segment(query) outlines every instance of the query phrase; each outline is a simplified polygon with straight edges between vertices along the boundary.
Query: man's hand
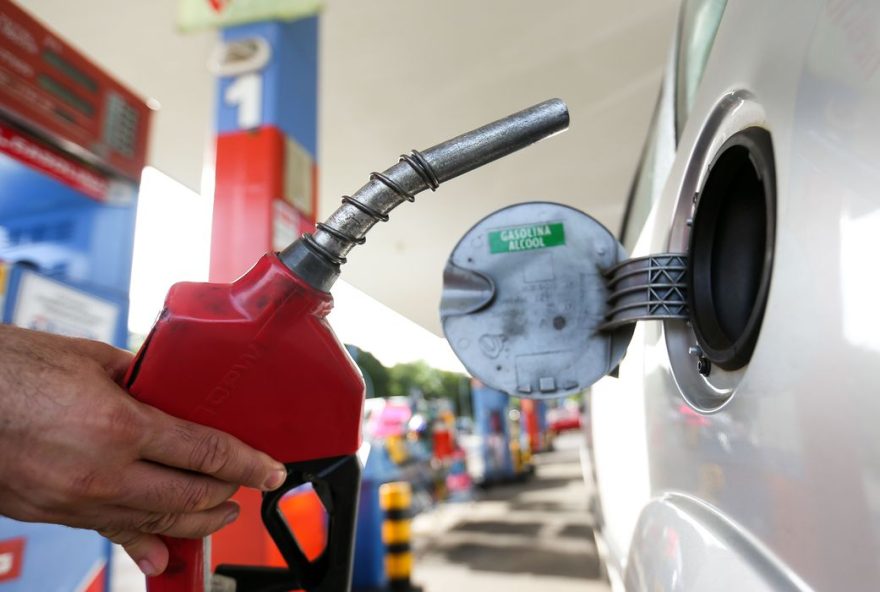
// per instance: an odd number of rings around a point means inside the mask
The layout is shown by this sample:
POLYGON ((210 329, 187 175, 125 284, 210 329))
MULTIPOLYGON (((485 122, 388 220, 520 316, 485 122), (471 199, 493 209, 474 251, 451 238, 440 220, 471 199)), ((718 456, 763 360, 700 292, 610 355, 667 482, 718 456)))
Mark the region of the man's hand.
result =
POLYGON ((16 520, 54 523, 96 530, 123 546, 146 575, 162 573, 168 562, 168 550, 157 535, 185 538, 204 537, 238 518, 238 506, 228 500, 240 485, 267 490, 278 488, 286 478, 283 465, 225 433, 175 418, 132 398, 118 386, 131 360, 131 354, 101 343, 46 334, 0 325, 0 513, 16 520))

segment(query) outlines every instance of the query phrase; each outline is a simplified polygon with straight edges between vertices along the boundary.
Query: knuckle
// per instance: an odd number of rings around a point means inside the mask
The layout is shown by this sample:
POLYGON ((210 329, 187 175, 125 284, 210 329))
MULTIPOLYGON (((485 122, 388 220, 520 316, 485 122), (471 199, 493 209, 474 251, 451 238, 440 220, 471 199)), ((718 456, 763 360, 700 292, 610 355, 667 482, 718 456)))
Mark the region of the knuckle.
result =
POLYGON ((79 427, 83 433, 87 433, 92 444, 111 452, 126 450, 135 445, 139 442, 142 429, 142 423, 135 411, 134 406, 123 400, 114 400, 106 397, 97 401, 98 405, 93 411, 77 418, 79 427))
POLYGON ((165 534, 175 527, 178 522, 179 515, 171 513, 149 513, 141 519, 137 525, 137 530, 141 532, 156 534, 165 534))
POLYGON ((101 471, 92 469, 79 472, 72 476, 67 488, 67 496, 73 500, 79 501, 86 500, 94 500, 105 501, 113 499, 116 494, 116 485, 114 480, 105 478, 101 471))
POLYGON ((135 531, 119 529, 105 529, 101 530, 98 530, 99 534, 113 542, 124 547, 128 547, 137 541, 142 535, 135 531))
POLYGON ((52 522, 51 516, 69 514, 76 510, 78 505, 82 503, 71 491, 70 485, 61 481, 56 481, 45 487, 33 489, 28 497, 27 505, 42 515, 43 519, 38 521, 52 522))
POLYGON ((227 464, 229 460, 231 449, 228 439, 224 438, 220 433, 208 430, 198 440, 192 450, 191 463, 195 470, 211 475, 215 475, 223 470, 227 464))
POLYGON ((37 522, 48 522, 52 517, 51 513, 36 504, 31 503, 29 504, 24 504, 13 513, 15 519, 24 522, 32 523, 37 522))
POLYGON ((184 488, 182 494, 182 507, 184 512, 195 512, 207 509, 209 505, 210 489, 207 483, 201 482, 195 480, 191 480, 184 488))
POLYGON ((239 482, 248 485, 258 486, 262 484, 263 479, 257 479, 260 475, 262 467, 260 464, 250 462, 245 464, 241 471, 239 482))
POLYGON ((121 544, 118 539, 127 531, 117 528, 98 528, 97 531, 100 535, 116 543, 121 544))
POLYGON ((117 404, 108 409, 104 419, 106 432, 105 433, 115 441, 122 442, 129 444, 137 441, 137 436, 140 432, 141 428, 141 422, 131 406, 123 404, 117 404))

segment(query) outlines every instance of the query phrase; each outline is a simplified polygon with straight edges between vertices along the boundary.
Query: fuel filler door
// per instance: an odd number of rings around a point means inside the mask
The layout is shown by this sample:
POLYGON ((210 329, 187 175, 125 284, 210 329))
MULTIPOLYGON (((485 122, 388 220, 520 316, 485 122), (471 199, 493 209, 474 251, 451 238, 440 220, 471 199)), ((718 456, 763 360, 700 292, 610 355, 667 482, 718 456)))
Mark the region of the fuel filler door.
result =
POLYGON ((686 255, 673 253, 629 260, 623 247, 603 225, 584 213, 564 205, 545 202, 533 202, 509 206, 486 217, 469 230, 454 248, 445 268, 440 313, 444 332, 451 346, 471 374, 489 386, 516 396, 531 398, 555 398, 577 393, 613 371, 625 354, 636 320, 687 318, 685 289, 686 255))

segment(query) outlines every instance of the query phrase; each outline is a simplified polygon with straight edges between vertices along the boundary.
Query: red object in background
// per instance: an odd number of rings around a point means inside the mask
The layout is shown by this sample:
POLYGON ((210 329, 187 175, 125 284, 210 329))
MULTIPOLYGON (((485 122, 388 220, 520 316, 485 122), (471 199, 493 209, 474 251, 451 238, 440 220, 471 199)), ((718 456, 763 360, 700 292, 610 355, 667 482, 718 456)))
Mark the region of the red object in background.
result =
POLYGON ((455 450, 452 434, 445 422, 437 421, 433 431, 433 454, 434 458, 442 460, 451 458, 455 450))
MULTIPOLYGON (((275 234, 279 226, 291 221, 290 210, 297 211, 289 203, 285 191, 285 167, 287 141, 282 131, 275 127, 267 126, 258 129, 228 133, 218 136, 216 147, 216 174, 209 278, 213 281, 229 282, 240 276, 265 252, 273 248, 275 234), (286 207, 278 207, 275 202, 281 200, 286 207)), ((283 241, 285 246, 300 234, 314 229, 316 207, 317 165, 311 165, 309 172, 311 179, 311 212, 307 214, 300 212, 298 227, 292 232, 289 240, 283 241)))
POLYGON ((107 567, 105 563, 92 574, 90 574, 91 580, 83 587, 76 589, 84 592, 104 592, 106 589, 105 582, 107 582, 107 567))
POLYGON ((222 12, 226 7, 228 0, 209 0, 209 4, 214 11, 218 13, 222 12))
POLYGON ((565 431, 580 429, 582 425, 580 411, 576 405, 565 405, 565 404, 548 411, 548 428, 555 433, 561 433, 565 431))
POLYGON ((240 505, 240 514, 238 519, 211 537, 211 570, 215 570, 218 565, 226 563, 257 565, 264 565, 275 550, 275 544, 267 534, 260 514, 262 499, 261 492, 252 489, 242 488, 231 498, 240 505))
POLYGON ((535 400, 523 399, 521 402, 521 411, 525 427, 529 442, 530 450, 535 453, 543 450, 543 435, 540 430, 537 414, 537 406, 535 400))
POLYGON ((69 148, 75 147, 80 156, 94 162, 107 165, 135 182, 139 181, 146 160, 147 140, 151 111, 145 102, 31 16, 7 0, 0 0, 0 19, 2 23, 0 38, 0 109, 10 118, 69 148))
MULTIPOLYGON (((364 385, 360 374, 324 319, 333 304, 331 295, 312 289, 284 266, 274 254, 263 256, 247 274, 232 284, 181 283, 171 287, 164 311, 133 363, 126 381, 131 395, 172 415, 225 431, 284 463, 354 454, 359 447, 364 385)), ((172 561, 164 576, 148 579, 150 592, 182 592, 203 589, 203 541, 172 540, 172 561)), ((260 547, 254 542, 269 539, 263 531, 259 537, 239 541, 243 546, 260 547)), ((261 523, 244 521, 241 526, 252 528, 261 523)), ((239 564, 243 558, 237 549, 233 560, 239 564)), ((219 552, 214 555, 214 563, 225 561, 219 552)))
MULTIPOLYGON (((281 567, 288 567, 277 547, 265 531, 260 514, 262 496, 257 490, 243 489, 236 494, 235 499, 241 507, 240 518, 212 537, 212 551, 211 570, 215 571, 218 565, 232 563, 281 567)), ((328 518, 322 503, 312 489, 303 491, 293 490, 279 502, 278 506, 304 554, 312 561, 326 548, 328 539, 328 518)), ((162 588, 162 590, 174 590, 174 588, 162 588)))
MULTIPOLYGON (((328 539, 328 516, 318 496, 312 488, 304 488, 291 492, 284 496, 278 504, 278 508, 295 537, 303 552, 310 561, 316 560, 322 553, 326 547, 328 539)), ((279 567, 287 567, 286 562, 274 544, 269 551, 268 565, 279 567)))
POLYGON ((0 582, 8 582, 20 578, 24 556, 25 538, 15 538, 2 541, 0 541, 0 582))

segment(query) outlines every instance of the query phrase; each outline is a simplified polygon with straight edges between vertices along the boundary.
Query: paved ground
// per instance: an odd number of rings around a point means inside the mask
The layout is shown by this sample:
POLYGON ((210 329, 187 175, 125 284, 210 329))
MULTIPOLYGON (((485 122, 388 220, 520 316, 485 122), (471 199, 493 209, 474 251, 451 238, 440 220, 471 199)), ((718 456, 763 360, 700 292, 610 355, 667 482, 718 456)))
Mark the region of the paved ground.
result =
POLYGON ((480 500, 472 503, 443 506, 431 514, 421 516, 415 521, 413 541, 416 557, 413 581, 424 587, 425 592, 502 591, 605 592, 611 589, 599 574, 599 566, 586 507, 587 492, 581 478, 576 435, 567 435, 557 440, 557 451, 537 455, 537 474, 530 482, 495 487, 482 495, 480 500))

